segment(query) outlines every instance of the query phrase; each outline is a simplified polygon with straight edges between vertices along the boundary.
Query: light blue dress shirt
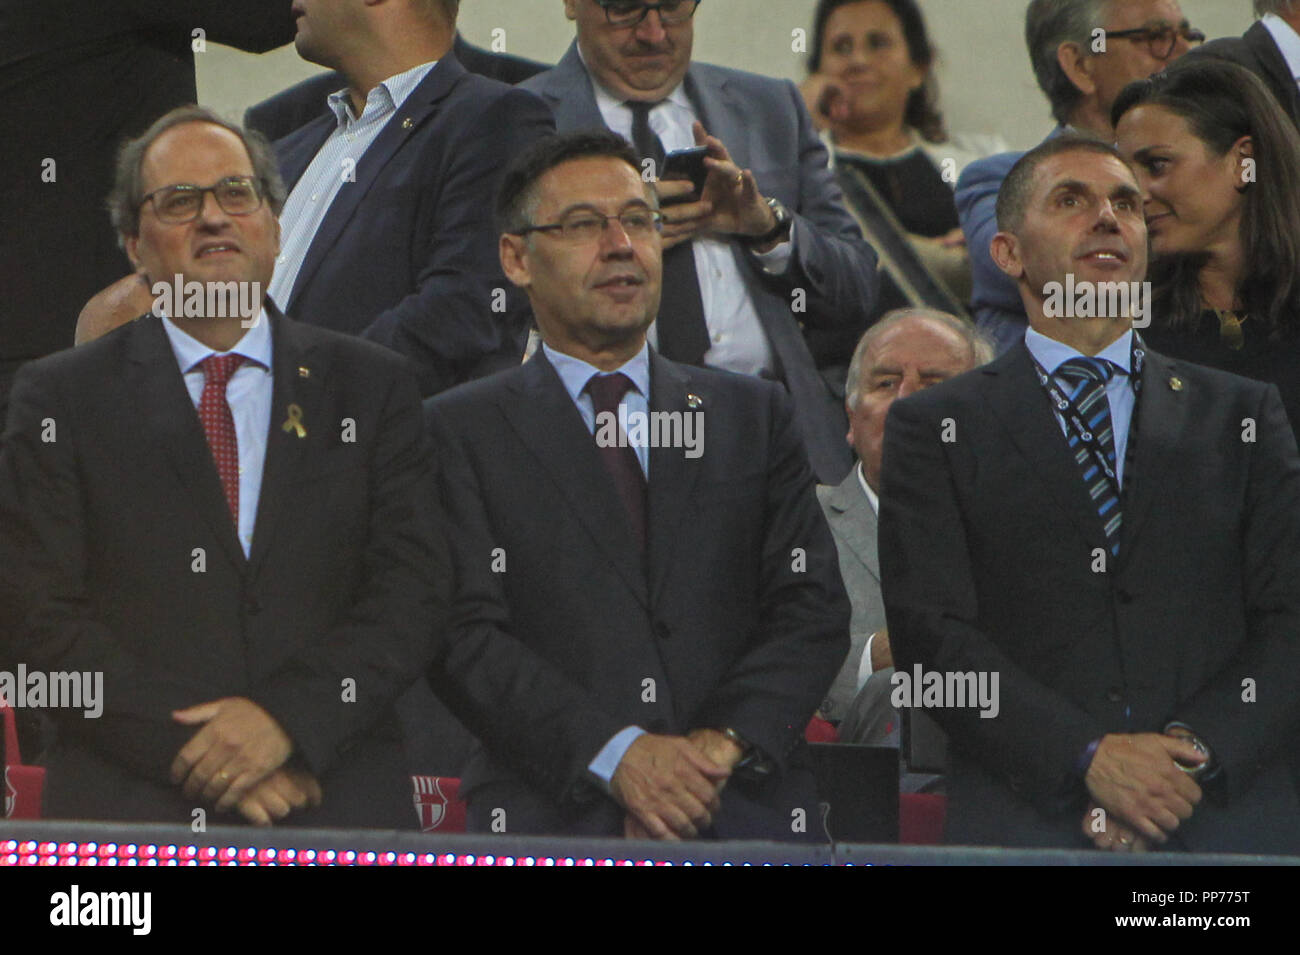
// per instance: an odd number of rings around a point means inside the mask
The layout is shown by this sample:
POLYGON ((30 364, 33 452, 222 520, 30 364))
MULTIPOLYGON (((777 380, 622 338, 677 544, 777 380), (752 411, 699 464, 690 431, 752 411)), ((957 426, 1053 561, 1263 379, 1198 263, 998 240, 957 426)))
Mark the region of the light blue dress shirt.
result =
POLYGON ((356 180, 355 172, 364 154, 410 94, 438 63, 433 61, 396 75, 380 83, 370 91, 360 117, 354 117, 347 89, 330 94, 327 103, 337 118, 337 126, 318 151, 292 190, 281 212, 282 241, 269 291, 272 300, 284 310, 308 251, 327 212, 344 185, 356 180))
MULTIPOLYGON (((1118 482, 1122 486, 1123 482, 1126 451, 1136 396, 1132 385, 1131 368, 1133 331, 1131 329, 1093 358, 1110 361, 1119 370, 1107 383, 1106 392, 1111 415, 1112 435, 1115 446, 1118 482)), ((1058 386, 1068 391, 1074 385, 1055 375, 1056 371, 1067 359, 1086 356, 1072 347, 1043 335, 1029 327, 1025 333, 1025 343, 1031 353, 1045 371, 1052 375, 1058 386)), ((1068 427, 1064 417, 1053 408, 1063 433, 1068 436, 1068 427)))
POLYGON ((227 383, 226 396, 235 424, 239 465, 239 514, 237 530, 239 541, 246 557, 250 556, 266 453, 273 393, 272 342, 267 313, 263 310, 251 327, 229 352, 219 353, 190 336, 165 316, 161 320, 184 380, 185 386, 196 409, 200 403, 205 377, 201 363, 212 355, 236 353, 246 358, 227 383))
MULTIPOLYGON (((648 413, 648 398, 650 386, 649 350, 645 345, 631 360, 612 372, 605 372, 582 360, 557 351, 543 343, 542 349, 581 415, 588 430, 595 436, 595 411, 591 396, 583 391, 594 375, 606 375, 621 372, 630 378, 635 388, 628 390, 620 404, 629 413, 648 413)), ((607 791, 613 775, 630 745, 646 731, 637 726, 629 726, 614 735, 590 763, 588 769, 607 791)), ((643 471, 648 479, 649 447, 636 447, 635 451, 643 471)))

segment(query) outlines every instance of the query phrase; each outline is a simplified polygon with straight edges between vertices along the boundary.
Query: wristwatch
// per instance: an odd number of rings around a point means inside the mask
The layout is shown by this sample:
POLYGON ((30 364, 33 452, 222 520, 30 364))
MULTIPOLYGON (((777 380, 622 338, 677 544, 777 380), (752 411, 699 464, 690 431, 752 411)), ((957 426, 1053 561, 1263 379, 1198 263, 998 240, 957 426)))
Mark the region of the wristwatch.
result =
POLYGON ((775 225, 766 233, 755 236, 744 236, 740 237, 743 244, 750 247, 757 247, 767 245, 778 241, 784 241, 788 238, 792 228, 793 220, 789 210, 777 199, 774 197, 765 199, 775 218, 775 225))
POLYGON ((1189 765, 1175 759, 1177 767, 1199 782, 1212 779, 1218 774, 1220 767, 1211 749, 1187 724, 1172 720, 1164 726, 1163 733, 1188 742, 1206 757, 1205 761, 1197 765, 1189 765))
POLYGON ((720 730, 724 736, 739 747, 742 754, 740 760, 734 765, 733 770, 743 775, 756 776, 767 776, 772 772, 774 767, 761 751, 730 727, 725 727, 720 730))

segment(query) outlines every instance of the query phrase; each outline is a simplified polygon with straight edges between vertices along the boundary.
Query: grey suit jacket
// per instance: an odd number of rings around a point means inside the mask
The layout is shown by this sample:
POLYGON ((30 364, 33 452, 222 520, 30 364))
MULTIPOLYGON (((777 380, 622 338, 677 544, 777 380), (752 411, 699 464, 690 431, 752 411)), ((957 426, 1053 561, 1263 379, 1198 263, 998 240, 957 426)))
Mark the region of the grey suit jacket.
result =
POLYGON ((844 722, 857 693, 857 676, 861 659, 870 635, 885 627, 884 603, 881 595, 877 551, 877 517, 861 487, 855 467, 838 486, 818 486, 817 494, 830 527, 837 547, 840 571, 851 601, 850 652, 821 705, 821 713, 829 721, 844 722))
MULTIPOLYGON (((684 80, 685 90, 705 127, 725 144, 736 164, 753 172, 763 195, 779 199, 793 214, 795 254, 785 275, 768 275, 755 257, 737 242, 732 248, 779 367, 778 372, 794 402, 796 420, 819 481, 836 483, 848 472, 853 459, 843 439, 848 426, 841 397, 834 396, 819 374, 803 338, 801 326, 866 329, 873 315, 877 298, 876 256, 843 204, 842 195, 828 167, 826 151, 816 134, 797 89, 791 82, 694 62, 684 80)), ((574 43, 557 66, 519 85, 542 96, 554 113, 559 132, 604 126, 591 82, 574 43)))

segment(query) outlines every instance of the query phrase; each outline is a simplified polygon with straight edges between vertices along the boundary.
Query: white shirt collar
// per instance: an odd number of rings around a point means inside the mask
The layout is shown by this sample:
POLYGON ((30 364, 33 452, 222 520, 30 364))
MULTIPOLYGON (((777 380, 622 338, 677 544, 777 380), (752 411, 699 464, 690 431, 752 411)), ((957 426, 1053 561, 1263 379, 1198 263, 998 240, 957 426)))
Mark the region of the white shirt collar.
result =
POLYGON ((1270 34, 1287 64, 1293 78, 1300 79, 1300 35, 1284 20, 1276 14, 1268 13, 1263 16, 1260 21, 1265 28, 1270 34))
POLYGON ((855 470, 860 485, 867 498, 870 505, 874 513, 879 514, 879 499, 866 480, 864 468, 860 460, 855 470))

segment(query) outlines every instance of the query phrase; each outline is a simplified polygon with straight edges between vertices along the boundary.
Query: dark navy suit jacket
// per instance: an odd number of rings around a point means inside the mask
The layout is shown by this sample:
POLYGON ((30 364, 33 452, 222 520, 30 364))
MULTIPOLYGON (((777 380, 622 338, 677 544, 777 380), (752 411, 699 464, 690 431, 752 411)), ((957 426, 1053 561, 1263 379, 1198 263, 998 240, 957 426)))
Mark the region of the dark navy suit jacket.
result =
POLYGON ((623 810, 592 781, 586 766, 617 731, 634 724, 655 733, 682 734, 699 727, 732 728, 771 758, 775 772, 764 781, 731 778, 713 827, 720 838, 799 839, 816 836, 816 796, 811 773, 799 765, 803 729, 847 654, 849 611, 833 541, 815 496, 813 478, 784 392, 772 382, 673 363, 651 352, 650 409, 684 414, 696 407, 703 421, 704 453, 691 459, 679 448, 652 448, 648 456, 647 553, 641 558, 619 498, 579 412, 543 352, 517 368, 427 400, 426 413, 437 458, 457 584, 453 629, 430 676, 438 692, 484 745, 463 774, 473 823, 484 829, 503 808, 507 833, 622 834, 623 810), (804 809, 805 834, 792 825, 794 809, 804 809))
POLYGON ((1216 753, 1224 774, 1173 836, 1168 849, 1257 853, 1300 853, 1300 797, 1287 765, 1300 721, 1300 459, 1276 387, 1148 352, 1130 440, 1134 455, 1124 477, 1120 555, 1102 570, 1095 555, 1106 553, 1103 525, 1022 342, 990 364, 893 404, 884 440, 879 555, 890 640, 898 671, 999 673, 999 711, 990 719, 971 707, 932 710, 950 737, 948 842, 1070 848, 1087 844, 1081 828, 1088 793, 1075 768, 1088 743, 1108 733, 1157 732, 1174 719, 1193 727, 1216 753))
MULTIPOLYGON (((427 395, 521 359, 528 312, 525 299, 505 278, 500 268, 492 206, 504 165, 525 146, 554 130, 550 113, 535 95, 468 72, 448 53, 409 96, 356 165, 355 180, 341 189, 316 233, 287 302, 278 303, 286 313, 318 325, 368 338, 408 356, 418 370, 422 392, 427 395)), ((337 125, 329 112, 276 143, 281 170, 291 189, 337 125)))

